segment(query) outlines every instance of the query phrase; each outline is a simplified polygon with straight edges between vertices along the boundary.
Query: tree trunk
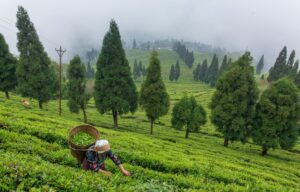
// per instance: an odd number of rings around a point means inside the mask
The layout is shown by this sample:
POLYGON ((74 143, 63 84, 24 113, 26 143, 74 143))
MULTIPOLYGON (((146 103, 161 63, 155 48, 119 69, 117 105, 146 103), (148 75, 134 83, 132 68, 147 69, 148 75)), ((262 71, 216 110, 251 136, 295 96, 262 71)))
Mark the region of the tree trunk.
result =
POLYGON ((82 109, 84 118, 84 123, 87 123, 87 116, 86 111, 83 107, 82 109))
POLYGON ((7 99, 10 99, 8 91, 5 91, 5 95, 7 99))
POLYGON ((186 131, 185 138, 188 139, 189 135, 189 128, 187 126, 186 131))
POLYGON ((228 147, 228 143, 229 141, 226 137, 224 140, 224 146, 227 147, 228 147))
POLYGON ((261 156, 262 155, 263 156, 267 155, 267 151, 269 150, 263 147, 262 150, 261 156))
POLYGON ((151 119, 151 128, 150 126, 151 130, 150 128, 150 133, 152 136, 153 132, 153 128, 154 120, 151 119))
POLYGON ((114 125, 114 129, 117 129, 118 127, 118 112, 114 110, 112 110, 113 116, 114 125))
POLYGON ((41 101, 38 101, 39 107, 41 109, 43 109, 42 103, 43 104, 41 101))

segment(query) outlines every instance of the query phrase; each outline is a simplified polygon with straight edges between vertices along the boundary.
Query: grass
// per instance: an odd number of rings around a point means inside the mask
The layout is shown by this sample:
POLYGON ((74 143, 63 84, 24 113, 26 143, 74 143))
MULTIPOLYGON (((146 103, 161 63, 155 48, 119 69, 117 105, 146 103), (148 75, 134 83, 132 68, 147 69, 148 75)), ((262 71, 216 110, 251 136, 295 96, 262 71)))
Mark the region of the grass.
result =
MULTIPOLYGON (((132 177, 123 177, 113 163, 107 159, 107 169, 112 171, 113 175, 109 177, 95 173, 83 171, 71 155, 67 145, 68 132, 70 128, 82 124, 82 114, 73 114, 68 111, 65 99, 63 103, 63 114, 60 118, 57 109, 58 105, 56 101, 49 102, 43 110, 38 109, 38 103, 34 100, 30 100, 32 108, 25 108, 21 103, 22 98, 13 94, 10 100, 6 100, 2 91, 0 97, 0 191, 18 190, 23 191, 171 191, 300 191, 300 143, 291 151, 278 150, 270 151, 269 155, 265 157, 260 156, 260 147, 250 143, 242 144, 238 142, 230 143, 228 149, 222 146, 222 135, 216 131, 214 126, 209 122, 201 128, 200 133, 191 133, 189 140, 184 138, 184 131, 173 129, 170 122, 171 116, 171 111, 165 116, 155 122, 154 135, 149 135, 150 124, 144 113, 140 108, 135 114, 127 114, 120 117, 118 130, 113 129, 112 114, 99 115, 92 99, 88 105, 88 122, 96 127, 100 132, 101 138, 108 139, 112 149, 119 157, 126 168, 132 172, 132 177)), ((171 107, 185 94, 194 95, 198 102, 202 104, 210 115, 208 107, 214 89, 200 83, 178 82, 180 83, 166 83, 167 89, 171 99, 171 107)), ((137 87, 141 87, 138 82, 137 87)))

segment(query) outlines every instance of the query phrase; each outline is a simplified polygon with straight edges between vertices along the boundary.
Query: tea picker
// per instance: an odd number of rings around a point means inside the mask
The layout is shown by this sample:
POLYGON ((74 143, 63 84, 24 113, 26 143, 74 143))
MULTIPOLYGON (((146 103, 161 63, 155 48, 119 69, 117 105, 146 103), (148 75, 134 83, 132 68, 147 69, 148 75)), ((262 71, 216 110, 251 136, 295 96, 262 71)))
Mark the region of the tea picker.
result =
POLYGON ((69 146, 72 154, 82 166, 84 170, 90 170, 108 175, 112 174, 105 170, 105 159, 109 158, 117 165, 122 173, 126 176, 131 176, 130 172, 125 169, 120 161, 117 156, 113 153, 107 140, 99 139, 100 135, 97 129, 89 125, 80 125, 70 130, 69 135, 69 146), (92 136, 95 142, 84 146, 74 143, 73 139, 75 135, 83 132, 91 136, 92 136))

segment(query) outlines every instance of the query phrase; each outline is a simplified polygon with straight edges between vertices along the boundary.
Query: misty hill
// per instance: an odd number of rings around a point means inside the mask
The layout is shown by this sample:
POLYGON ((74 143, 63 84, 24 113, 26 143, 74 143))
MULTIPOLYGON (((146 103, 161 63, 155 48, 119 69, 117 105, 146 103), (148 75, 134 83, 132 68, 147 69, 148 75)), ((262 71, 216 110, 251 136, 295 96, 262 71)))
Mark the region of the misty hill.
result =
MULTIPOLYGON (((181 75, 179 79, 179 82, 192 82, 193 80, 193 69, 195 69, 197 64, 201 64, 204 59, 207 59, 209 64, 210 64, 214 54, 213 52, 208 52, 210 53, 205 52, 193 51, 195 60, 194 61, 193 66, 190 70, 178 54, 170 49, 156 49, 159 55, 159 58, 161 62, 162 74, 162 76, 165 81, 168 81, 169 74, 171 66, 173 63, 175 65, 177 60, 179 60, 180 65, 181 69, 181 75)), ((148 51, 139 49, 126 49, 126 56, 130 64, 132 70, 134 64, 134 60, 137 59, 137 61, 142 61, 142 64, 148 66, 149 62, 150 54, 151 50, 148 51)), ((233 59, 236 59, 241 54, 237 53, 231 53, 227 55, 233 59)), ((221 64, 224 54, 218 54, 219 59, 219 63, 221 64)))

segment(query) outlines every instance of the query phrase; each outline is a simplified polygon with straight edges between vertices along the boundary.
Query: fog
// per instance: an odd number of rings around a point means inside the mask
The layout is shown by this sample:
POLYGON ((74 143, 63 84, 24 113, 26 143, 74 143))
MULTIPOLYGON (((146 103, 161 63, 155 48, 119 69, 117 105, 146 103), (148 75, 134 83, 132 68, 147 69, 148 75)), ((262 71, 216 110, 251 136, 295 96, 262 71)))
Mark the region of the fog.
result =
POLYGON ((264 54, 268 65, 273 65, 276 57, 285 44, 288 48, 288 52, 295 48, 297 59, 300 54, 300 0, 189 0, 113 0, 107 1, 101 0, 45 0, 41 1, 31 0, 0 0, 0 31, 4 36, 8 43, 12 52, 18 54, 16 46, 16 14, 18 5, 22 5, 27 10, 32 21, 47 52, 52 59, 57 60, 57 55, 54 49, 60 46, 67 49, 66 60, 83 49, 100 48, 104 34, 108 30, 109 22, 112 18, 118 23, 122 37, 128 44, 134 39, 138 41, 170 39, 175 39, 200 42, 224 48, 230 51, 241 51, 250 50, 256 58, 264 54))

